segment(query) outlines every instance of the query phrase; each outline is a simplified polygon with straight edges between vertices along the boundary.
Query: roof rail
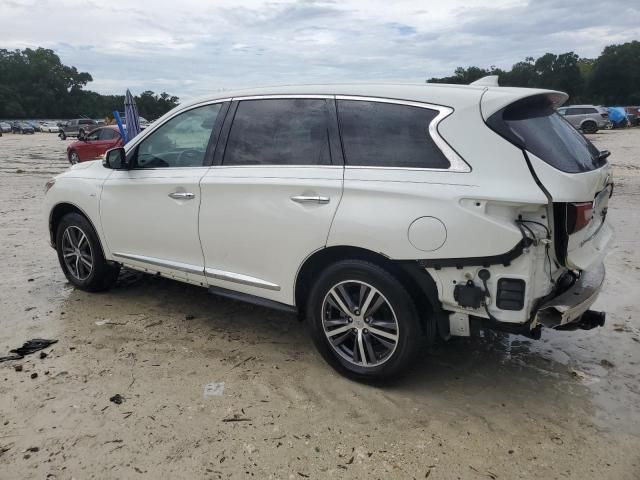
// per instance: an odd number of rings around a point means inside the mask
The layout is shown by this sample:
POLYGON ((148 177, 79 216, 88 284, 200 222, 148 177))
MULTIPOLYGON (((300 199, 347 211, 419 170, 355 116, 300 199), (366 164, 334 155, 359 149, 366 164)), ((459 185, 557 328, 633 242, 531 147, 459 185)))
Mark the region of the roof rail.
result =
POLYGON ((471 83, 470 84, 470 85, 491 87, 495 87, 499 86, 499 76, 497 75, 490 75, 481 78, 471 83))

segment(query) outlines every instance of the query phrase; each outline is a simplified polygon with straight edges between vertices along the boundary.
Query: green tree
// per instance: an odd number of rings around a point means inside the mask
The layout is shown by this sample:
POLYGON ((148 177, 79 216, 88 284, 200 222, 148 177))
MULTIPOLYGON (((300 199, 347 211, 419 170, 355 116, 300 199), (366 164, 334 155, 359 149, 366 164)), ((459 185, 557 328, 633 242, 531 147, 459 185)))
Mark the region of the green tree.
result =
POLYGON ((538 58, 528 57, 523 61, 515 63, 510 70, 502 71, 494 67, 484 68, 475 66, 469 67, 458 67, 452 76, 428 79, 428 82, 443 83, 468 84, 482 76, 496 74, 500 76, 500 85, 507 86, 554 89, 568 92, 571 103, 587 103, 611 105, 640 105, 640 41, 633 41, 624 44, 607 46, 599 57, 595 59, 581 58, 573 52, 559 54, 547 53, 538 58))
MULTIPOLYGON (((93 79, 89 73, 78 71, 76 67, 64 65, 54 51, 42 48, 10 51, 0 48, 0 118, 69 118, 83 116, 103 118, 115 110, 122 111, 124 107, 124 95, 103 95, 83 89, 93 79)), ((136 98, 144 104, 143 116, 152 119, 156 118, 177 105, 179 99, 164 92, 158 96, 152 92, 144 92, 143 96, 136 98)))
POLYGON ((589 80, 588 90, 590 95, 601 103, 611 105, 640 104, 640 41, 634 41, 623 44, 608 46, 594 62, 589 80))

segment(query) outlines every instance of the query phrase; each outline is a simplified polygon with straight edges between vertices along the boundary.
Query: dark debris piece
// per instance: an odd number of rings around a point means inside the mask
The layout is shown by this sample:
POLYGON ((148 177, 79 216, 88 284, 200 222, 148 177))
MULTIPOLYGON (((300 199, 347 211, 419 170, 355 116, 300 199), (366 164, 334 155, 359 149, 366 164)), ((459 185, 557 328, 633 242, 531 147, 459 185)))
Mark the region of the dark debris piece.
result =
POLYGON ((15 355, 0 357, 0 362, 23 359, 25 356, 36 352, 48 347, 53 344, 57 343, 57 340, 36 339, 32 339, 24 343, 21 347, 9 351, 15 355))
POLYGON ((113 395, 115 396, 110 397, 110 401, 114 403, 119 405, 123 403, 125 399, 119 394, 113 395))

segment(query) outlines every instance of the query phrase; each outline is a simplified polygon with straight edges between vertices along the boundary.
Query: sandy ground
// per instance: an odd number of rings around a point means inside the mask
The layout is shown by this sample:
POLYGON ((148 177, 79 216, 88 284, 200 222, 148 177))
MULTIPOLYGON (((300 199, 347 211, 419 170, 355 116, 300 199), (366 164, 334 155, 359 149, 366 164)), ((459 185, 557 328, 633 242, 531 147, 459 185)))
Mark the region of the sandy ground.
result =
POLYGON ((43 360, 36 354, 19 361, 0 363, 0 478, 274 478, 587 479, 640 479, 640 226, 640 130, 603 132, 592 136, 598 147, 611 149, 617 184, 609 213, 618 233, 608 261, 608 281, 595 307, 609 312, 607 327, 587 332, 544 332, 540 342, 502 334, 478 339, 459 339, 428 353, 408 378, 382 389, 351 382, 335 374, 315 352, 302 324, 292 316, 211 296, 203 289, 166 280, 133 275, 124 276, 117 288, 105 294, 88 294, 69 287, 48 244, 40 207, 43 185, 51 175, 66 168, 65 144, 53 134, 3 135, 0 146, 0 356, 31 338, 59 339, 43 360), (203 389, 210 382, 224 382, 224 395, 204 398, 203 389), (117 392, 126 399, 120 406, 108 400, 117 392), (231 417, 246 421, 224 422, 231 417))

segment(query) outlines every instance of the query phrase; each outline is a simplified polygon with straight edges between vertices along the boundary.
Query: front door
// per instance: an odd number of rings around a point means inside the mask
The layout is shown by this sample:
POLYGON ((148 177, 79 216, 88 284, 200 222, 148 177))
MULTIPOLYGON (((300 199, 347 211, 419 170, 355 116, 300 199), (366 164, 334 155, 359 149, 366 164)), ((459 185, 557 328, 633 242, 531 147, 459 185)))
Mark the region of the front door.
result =
POLYGON ((342 194, 343 165, 337 132, 334 98, 278 98, 250 99, 234 102, 227 116, 234 123, 226 122, 220 144, 227 148, 217 148, 215 164, 202 180, 202 203, 200 213, 200 233, 205 260, 207 281, 213 286, 236 290, 289 304, 294 304, 294 285, 297 272, 304 260, 315 251, 325 247, 330 227, 342 194))
POLYGON ((128 170, 114 170, 104 184, 100 200, 101 220, 107 244, 115 259, 125 264, 170 274, 175 277, 197 282, 202 277, 204 262, 198 234, 198 213, 200 205, 200 181, 208 169, 207 154, 215 144, 216 134, 214 126, 224 104, 216 103, 194 108, 178 114, 143 138, 128 154, 132 168, 128 170))

